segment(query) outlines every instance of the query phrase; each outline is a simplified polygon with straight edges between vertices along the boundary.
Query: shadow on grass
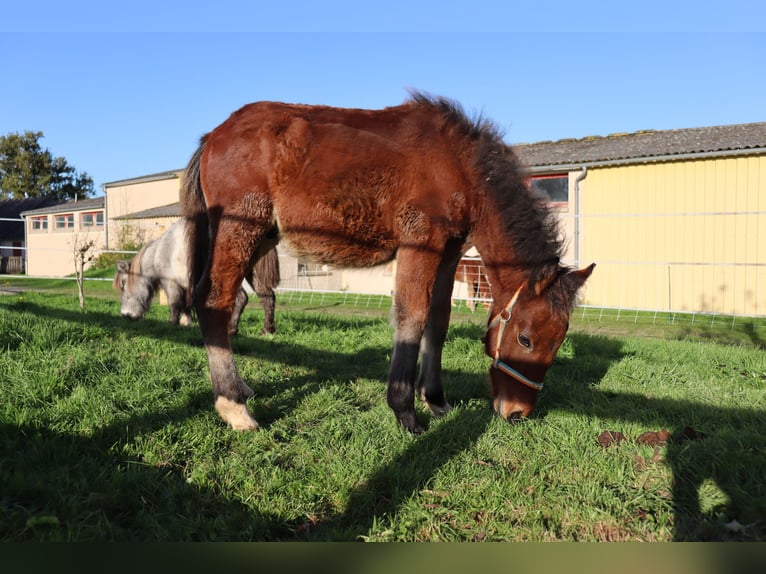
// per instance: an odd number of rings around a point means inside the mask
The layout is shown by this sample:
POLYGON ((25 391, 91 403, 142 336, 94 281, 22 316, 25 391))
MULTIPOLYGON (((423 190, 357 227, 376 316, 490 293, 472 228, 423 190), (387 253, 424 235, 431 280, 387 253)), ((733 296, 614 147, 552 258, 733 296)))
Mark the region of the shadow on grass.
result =
POLYGON ((671 438, 662 448, 665 462, 672 472, 672 501, 674 516, 674 540, 681 541, 747 540, 766 540, 766 439, 763 432, 766 428, 763 411, 747 407, 726 407, 687 400, 656 398, 639 393, 620 393, 599 390, 598 386, 605 372, 604 367, 625 357, 619 340, 604 337, 573 334, 569 336, 574 348, 574 358, 558 360, 552 375, 562 379, 550 387, 555 390, 544 402, 546 410, 570 410, 578 415, 610 419, 616 424, 627 421, 648 425, 645 431, 669 430, 671 438), (708 481, 712 481, 726 496, 728 502, 703 510, 699 490, 708 481))
POLYGON ((286 526, 275 517, 265 513, 257 513, 239 502, 228 500, 218 492, 188 484, 180 469, 172 466, 158 467, 121 452, 120 446, 142 434, 151 433, 184 420, 198 409, 198 403, 208 401, 207 397, 191 396, 186 405, 115 423, 86 436, 29 425, 0 424, 0 539, 6 542, 43 541, 132 541, 137 542, 277 539, 289 533, 286 526))
MULTIPOLYGON (((659 430, 656 425, 669 429, 674 437, 664 448, 664 458, 672 473, 672 500, 676 540, 766 540, 766 440, 763 436, 763 411, 746 407, 722 407, 685 400, 653 398, 642 394, 605 392, 597 387, 612 364, 626 358, 620 339, 571 332, 572 358, 559 357, 551 370, 549 383, 537 409, 540 417, 553 410, 568 410, 579 415, 646 424, 649 430, 659 430), (727 504, 704 510, 700 502, 700 487, 710 480, 728 497, 727 504), (685 426, 704 433, 704 440, 683 440, 685 426)), ((149 531, 156 540, 233 539, 295 539, 295 525, 283 525, 274 516, 260 515, 220 493, 199 490, 186 484, 180 475, 138 465, 130 468, 131 480, 127 480, 118 455, 109 450, 124 440, 124 425, 114 426, 89 439, 29 427, 19 428, 7 425, 1 427, 4 493, 10 484, 34 498, 34 488, 23 483, 39 475, 47 460, 60 460, 56 452, 89 452, 91 462, 71 472, 62 461, 58 470, 42 473, 46 481, 56 483, 60 508, 67 509, 66 500, 71 493, 85 497, 88 491, 79 483, 97 477, 95 493, 107 499, 112 495, 130 510, 93 510, 109 525, 110 539, 141 539, 149 531), (135 504, 135 499, 145 499, 155 515, 194 516, 195 502, 221 509, 216 528, 205 532, 204 522, 185 519, 164 530, 135 504), (20 433, 42 453, 31 462, 18 455, 20 433)), ((412 443, 397 459, 380 468, 353 494, 345 511, 318 524, 311 538, 353 540, 367 533, 381 517, 396 513, 398 507, 427 483, 450 458, 471 447, 486 429, 493 416, 489 406, 480 416, 468 409, 458 411, 426 434, 410 439, 412 443)), ((385 380, 389 346, 370 346, 348 354, 312 349, 280 340, 240 337, 234 344, 235 352, 241 356, 268 356, 310 369, 310 374, 290 378, 286 383, 297 390, 265 412, 255 414, 266 423, 273 421, 320 387, 319 380, 335 377, 341 380, 358 376, 385 380)), ((79 313, 29 302, 23 305, 25 311, 69 321, 97 321, 107 326, 187 344, 199 344, 198 329, 183 329, 152 319, 130 324, 104 312, 79 313)), ((448 396, 453 402, 475 398, 484 375, 444 371, 448 396), (455 393, 450 380, 467 380, 467 385, 455 393)), ((349 322, 358 327, 379 323, 379 319, 345 319, 319 314, 301 320, 308 328, 349 328, 349 322)), ((484 326, 466 322, 452 325, 448 337, 479 338, 484 326)), ((19 497, 3 495, 4 513, 11 518, 2 522, 19 526, 15 510, 19 497)), ((150 417, 128 426, 147 433, 167 423, 167 417, 155 420, 150 417)), ((269 385, 256 389, 258 397, 279 396, 285 389, 269 385)), ((71 533, 72 539, 93 539, 82 533, 71 533)), ((170 419, 181 420, 187 414, 171 412, 170 419)), ((44 503, 35 512, 47 512, 44 503)))

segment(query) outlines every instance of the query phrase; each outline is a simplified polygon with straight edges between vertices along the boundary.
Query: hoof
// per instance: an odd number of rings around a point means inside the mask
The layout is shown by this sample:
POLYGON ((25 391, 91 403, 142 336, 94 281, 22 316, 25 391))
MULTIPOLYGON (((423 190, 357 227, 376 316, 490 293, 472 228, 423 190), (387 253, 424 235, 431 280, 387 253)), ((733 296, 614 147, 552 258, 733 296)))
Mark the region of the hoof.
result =
POLYGON ((426 397, 424 389, 420 389, 420 397, 421 401, 427 405, 433 416, 437 417, 441 417, 447 414, 452 410, 452 407, 445 399, 442 405, 438 405, 429 401, 426 397))
POLYGON ((215 407, 221 418, 231 426, 233 430, 242 431, 249 431, 256 430, 260 427, 257 422, 249 413, 244 403, 238 403, 219 395, 215 402, 215 407))
POLYGON ((452 410, 452 406, 447 402, 445 400, 444 405, 437 405, 430 403, 427 400, 426 403, 434 417, 442 417, 448 414, 452 410))
POLYGON ((400 425, 409 432, 414 435, 418 435, 424 433, 426 429, 424 426, 419 423, 413 411, 412 413, 408 413, 401 415, 397 415, 397 419, 400 425))

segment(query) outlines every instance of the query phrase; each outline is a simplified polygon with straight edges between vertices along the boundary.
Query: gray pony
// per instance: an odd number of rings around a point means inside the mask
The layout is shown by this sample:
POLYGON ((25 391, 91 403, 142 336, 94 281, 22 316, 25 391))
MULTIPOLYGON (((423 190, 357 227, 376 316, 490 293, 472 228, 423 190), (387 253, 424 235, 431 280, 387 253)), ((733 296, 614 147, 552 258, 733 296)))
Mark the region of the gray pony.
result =
MULTIPOLYGON (((121 303, 121 316, 135 320, 141 319, 148 311, 158 286, 166 293, 170 309, 170 322, 186 326, 193 322, 186 292, 189 279, 188 260, 188 223, 184 217, 171 225, 160 237, 144 245, 134 258, 117 262, 117 271, 112 285, 122 292, 121 303)), ((280 274, 278 257, 275 248, 263 255, 246 278, 258 296, 265 313, 263 333, 274 333, 275 289, 280 280, 280 274)), ((229 335, 237 335, 240 316, 248 301, 248 295, 241 285, 229 325, 229 335)))

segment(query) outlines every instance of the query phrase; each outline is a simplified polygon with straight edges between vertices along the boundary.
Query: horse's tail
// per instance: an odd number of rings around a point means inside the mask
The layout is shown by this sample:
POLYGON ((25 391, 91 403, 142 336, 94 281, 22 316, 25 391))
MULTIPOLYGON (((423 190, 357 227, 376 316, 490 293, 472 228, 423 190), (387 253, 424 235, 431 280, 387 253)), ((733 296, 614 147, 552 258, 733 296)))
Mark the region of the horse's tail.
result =
POLYGON ((251 281, 254 291, 260 296, 271 296, 281 280, 279 261, 276 247, 273 247, 260 258, 256 263, 252 272, 251 281))
POLYGON ((201 138, 198 147, 189 162, 185 170, 180 191, 180 203, 182 215, 186 220, 187 224, 188 270, 188 279, 186 293, 186 306, 191 308, 193 300, 194 290, 202 275, 206 264, 209 247, 209 222, 206 204, 202 190, 200 178, 200 168, 201 158, 206 146, 207 134, 201 138))

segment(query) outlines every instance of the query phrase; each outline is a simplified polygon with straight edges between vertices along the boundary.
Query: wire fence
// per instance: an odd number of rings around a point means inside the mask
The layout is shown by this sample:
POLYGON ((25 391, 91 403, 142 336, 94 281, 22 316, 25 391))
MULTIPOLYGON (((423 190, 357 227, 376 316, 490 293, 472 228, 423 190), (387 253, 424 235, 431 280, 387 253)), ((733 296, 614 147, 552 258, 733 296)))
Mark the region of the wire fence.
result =
MULTIPOLYGON (((346 286, 338 277, 345 271, 312 264, 299 260, 289 260, 289 268, 282 267, 282 283, 277 290, 281 300, 288 304, 320 306, 338 304, 374 309, 390 308, 393 279, 389 274, 385 281, 378 281, 376 287, 360 289, 346 286)), ((580 320, 595 322, 616 322, 624 324, 645 325, 695 326, 726 327, 735 330, 740 325, 747 325, 766 321, 766 316, 759 313, 723 313, 702 308, 694 309, 680 309, 633 306, 595 305, 587 302, 577 307, 576 315, 580 320)), ((481 257, 464 257, 458 268, 452 299, 453 309, 479 314, 486 313, 492 302, 489 284, 481 257)), ((23 277, 24 263, 34 251, 47 257, 72 257, 72 248, 50 245, 31 248, 20 244, 0 244, 0 280, 9 286, 15 278, 23 277)), ((747 267, 748 272, 755 271, 759 273, 766 265, 756 256, 745 265, 733 265, 729 262, 718 264, 714 262, 704 264, 709 267, 716 266, 720 269, 747 267)), ((639 267, 668 267, 668 261, 620 261, 620 265, 639 267)), ((138 251, 115 249, 94 249, 94 255, 108 254, 131 257, 138 251)), ((614 261, 606 259, 594 261, 602 268, 616 265, 614 261)), ((0 219, 1 224, 23 224, 25 220, 13 219, 0 219)), ((38 279, 62 279, 59 275, 37 275, 38 279)), ((755 281, 756 288, 753 297, 760 297, 758 275, 755 281)), ((88 281, 111 281, 111 278, 93 278, 88 281)), ((652 287, 658 290, 666 289, 665 284, 652 287)))

